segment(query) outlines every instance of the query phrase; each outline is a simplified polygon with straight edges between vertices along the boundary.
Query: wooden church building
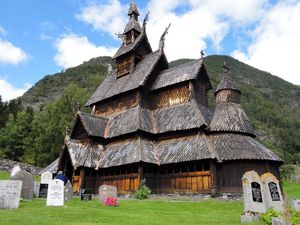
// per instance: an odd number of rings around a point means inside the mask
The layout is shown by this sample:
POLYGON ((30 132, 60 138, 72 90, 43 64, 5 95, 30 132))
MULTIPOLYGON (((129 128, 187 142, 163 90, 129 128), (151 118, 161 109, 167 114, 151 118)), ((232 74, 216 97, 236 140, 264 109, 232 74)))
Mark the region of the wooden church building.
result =
POLYGON ((64 148, 61 152, 58 165, 58 169, 63 171, 72 182, 75 191, 81 188, 91 188, 96 194, 100 185, 107 184, 116 186, 120 194, 134 192, 139 186, 141 180, 145 179, 153 193, 203 193, 242 192, 241 178, 246 171, 254 170, 259 173, 272 172, 279 180, 279 168, 282 160, 255 139, 255 134, 250 122, 240 103, 241 92, 230 76, 229 68, 225 66, 223 78, 215 90, 216 108, 212 109, 208 107, 207 98, 207 93, 212 87, 205 65, 203 57, 176 67, 170 68, 164 52, 164 41, 167 29, 161 37, 158 50, 153 51, 149 43, 146 32, 147 15, 141 26, 138 20, 139 12, 133 1, 128 12, 129 19, 122 36, 122 44, 113 58, 116 64, 116 69, 111 72, 90 98, 86 104, 91 110, 90 114, 78 112, 70 135, 66 136, 64 148))

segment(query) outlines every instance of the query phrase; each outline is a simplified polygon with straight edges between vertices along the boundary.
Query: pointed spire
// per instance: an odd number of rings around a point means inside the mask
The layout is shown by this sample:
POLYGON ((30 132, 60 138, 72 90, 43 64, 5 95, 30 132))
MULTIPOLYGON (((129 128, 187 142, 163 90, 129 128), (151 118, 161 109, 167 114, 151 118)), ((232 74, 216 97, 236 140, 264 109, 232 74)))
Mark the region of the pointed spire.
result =
POLYGON ((129 20, 127 24, 123 33, 124 34, 125 34, 132 31, 133 30, 139 34, 140 32, 141 34, 141 27, 138 21, 139 12, 135 3, 135 1, 132 1, 129 8, 128 12, 129 20))
POLYGON ((133 14, 135 14, 136 16, 136 17, 140 15, 134 0, 132 0, 130 6, 129 11, 128 9, 128 14, 131 18, 133 14))

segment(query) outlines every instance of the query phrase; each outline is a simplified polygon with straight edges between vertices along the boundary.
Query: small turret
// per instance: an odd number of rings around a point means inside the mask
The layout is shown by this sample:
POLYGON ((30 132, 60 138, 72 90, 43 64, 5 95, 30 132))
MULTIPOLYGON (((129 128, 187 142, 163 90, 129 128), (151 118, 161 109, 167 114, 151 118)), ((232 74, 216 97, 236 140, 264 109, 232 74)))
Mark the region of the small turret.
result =
POLYGON ((222 79, 218 85, 216 90, 214 94, 216 97, 216 103, 227 102, 240 103, 240 98, 241 92, 235 83, 236 82, 233 82, 231 77, 230 74, 230 70, 225 61, 223 66, 224 70, 224 74, 222 78, 222 79))
POLYGON ((240 98, 241 92, 235 83, 233 82, 229 72, 230 70, 228 66, 227 66, 225 62, 223 66, 224 70, 224 74, 215 92, 216 102, 217 103, 210 125, 210 131, 215 132, 243 133, 251 136, 255 137, 254 131, 249 119, 240 104, 240 98))

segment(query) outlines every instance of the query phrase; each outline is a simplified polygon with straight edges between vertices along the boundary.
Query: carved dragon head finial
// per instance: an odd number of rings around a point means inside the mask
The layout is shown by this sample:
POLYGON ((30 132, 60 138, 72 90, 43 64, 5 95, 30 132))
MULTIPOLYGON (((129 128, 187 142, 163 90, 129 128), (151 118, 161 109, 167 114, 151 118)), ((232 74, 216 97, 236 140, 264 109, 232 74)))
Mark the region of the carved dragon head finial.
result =
POLYGON ((160 39, 159 49, 162 50, 163 50, 164 46, 165 37, 168 33, 168 31, 171 25, 171 22, 166 28, 160 39))

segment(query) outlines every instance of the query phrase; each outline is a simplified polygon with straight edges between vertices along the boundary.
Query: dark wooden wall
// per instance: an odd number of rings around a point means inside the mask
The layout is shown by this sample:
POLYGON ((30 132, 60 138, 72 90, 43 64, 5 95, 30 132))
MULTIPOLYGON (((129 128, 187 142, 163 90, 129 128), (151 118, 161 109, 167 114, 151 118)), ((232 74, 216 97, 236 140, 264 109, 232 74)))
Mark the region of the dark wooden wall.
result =
POLYGON ((218 165, 217 168, 217 180, 220 193, 225 192, 242 192, 242 184, 241 179, 245 172, 249 171, 254 170, 260 175, 267 172, 271 172, 276 176, 278 180, 280 180, 279 165, 273 163, 275 162, 263 161, 240 160, 234 161, 228 161, 218 165))

